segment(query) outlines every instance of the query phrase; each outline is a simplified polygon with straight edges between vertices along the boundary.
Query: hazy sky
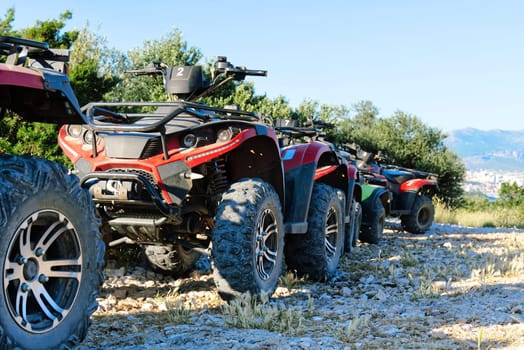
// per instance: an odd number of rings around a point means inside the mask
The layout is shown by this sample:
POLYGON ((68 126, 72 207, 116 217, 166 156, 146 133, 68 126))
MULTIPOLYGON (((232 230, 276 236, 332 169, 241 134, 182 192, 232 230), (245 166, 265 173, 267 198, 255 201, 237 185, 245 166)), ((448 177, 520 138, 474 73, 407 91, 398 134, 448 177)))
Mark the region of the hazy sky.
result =
POLYGON ((7 0, 0 3, 0 14, 2 18, 9 7, 15 7, 15 29, 31 26, 35 21, 54 18, 67 9, 73 11, 73 18, 65 29, 81 29, 88 23, 91 30, 107 37, 109 46, 125 51, 139 46, 146 39, 159 39, 176 27, 181 31, 189 45, 199 47, 207 59, 221 55, 227 56, 233 64, 270 71, 267 78, 254 78, 257 93, 267 93, 268 97, 285 96, 293 106, 306 99, 314 99, 322 103, 350 105, 361 100, 371 100, 385 118, 398 110, 416 115, 427 124, 446 131, 468 127, 491 129, 524 130, 524 1, 445 0, 437 1, 393 0, 373 1, 342 0, 338 1, 275 0, 257 1, 242 0, 144 1, 99 0, 67 1, 7 0))

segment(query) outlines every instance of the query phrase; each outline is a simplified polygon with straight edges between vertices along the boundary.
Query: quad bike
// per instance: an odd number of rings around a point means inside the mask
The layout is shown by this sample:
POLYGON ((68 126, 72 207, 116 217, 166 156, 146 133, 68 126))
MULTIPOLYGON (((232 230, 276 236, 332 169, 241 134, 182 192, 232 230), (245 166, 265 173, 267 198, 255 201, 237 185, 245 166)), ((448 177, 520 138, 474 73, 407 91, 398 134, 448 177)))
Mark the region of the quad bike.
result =
POLYGON ((84 187, 89 189, 103 223, 104 236, 113 238, 111 245, 123 242, 137 244, 145 248, 152 264, 165 270, 185 271, 200 254, 210 252, 212 258, 214 279, 219 293, 224 299, 230 299, 246 292, 271 295, 275 290, 284 265, 284 254, 296 254, 297 269, 316 279, 326 278, 332 270, 332 257, 339 258, 342 246, 345 222, 349 221, 349 208, 344 197, 351 191, 348 169, 327 145, 317 145, 280 152, 275 130, 262 123, 257 114, 239 110, 235 107, 215 108, 194 101, 229 81, 241 81, 248 75, 265 76, 266 71, 236 67, 220 56, 211 68, 211 82, 206 79, 200 66, 168 66, 158 63, 130 72, 137 75, 162 75, 166 91, 172 98, 171 102, 90 103, 82 108, 86 123, 63 126, 59 132, 59 145, 72 161, 84 187))
POLYGON ((360 180, 359 173, 355 165, 355 157, 341 148, 337 148, 331 143, 324 140, 325 130, 333 128, 335 125, 318 120, 310 119, 306 121, 306 126, 298 127, 298 121, 294 120, 277 120, 275 128, 281 136, 279 140, 282 146, 291 147, 298 143, 321 142, 327 145, 334 150, 338 158, 348 166, 351 175, 348 177, 354 190, 353 195, 346 198, 352 198, 350 211, 351 217, 346 227, 346 234, 344 248, 345 253, 350 253, 352 248, 356 246, 358 240, 369 243, 378 243, 381 239, 385 221, 385 207, 389 202, 389 196, 388 191, 381 186, 372 185, 360 180))
POLYGON ((390 205, 386 207, 386 216, 400 217, 402 227, 406 231, 416 234, 420 234, 426 232, 431 226, 433 222, 435 210, 432 200, 432 196, 438 191, 438 175, 436 174, 383 163, 387 158, 380 152, 376 155, 362 150, 356 145, 351 146, 356 156, 359 171, 364 181, 371 185, 386 187, 390 194, 390 205))
MULTIPOLYGON (((99 221, 95 216, 95 209, 88 192, 82 189, 76 176, 70 175, 64 167, 56 163, 34 157, 0 154, 0 262, 2 271, 0 307, 0 349, 70 349, 85 338, 92 313, 96 310, 98 305, 96 300, 103 277, 102 270, 103 266, 104 246, 98 226, 99 221)), ((70 88, 68 79, 64 72, 68 59, 68 50, 52 50, 45 43, 10 37, 0 36, 0 58, 5 58, 5 63, 0 63, 0 119, 9 109, 28 121, 62 123, 80 118, 76 99, 70 88)))
POLYGON ((353 148, 348 148, 346 144, 338 148, 339 154, 346 159, 358 169, 358 182, 361 189, 361 201, 362 219, 360 231, 358 238, 363 242, 377 244, 381 241, 385 224, 386 215, 390 207, 391 200, 389 190, 382 184, 377 184, 369 181, 362 170, 362 164, 356 160, 355 152, 353 148))
MULTIPOLYGON (((358 175, 356 167, 348 163, 346 159, 340 156, 339 152, 335 150, 333 144, 324 140, 324 130, 333 127, 333 125, 317 120, 308 120, 305 126, 299 126, 298 120, 277 119, 274 126, 278 136, 285 167, 287 172, 293 169, 294 163, 290 162, 286 156, 287 152, 296 152, 296 149, 312 149, 316 147, 329 147, 331 155, 336 157, 338 163, 343 164, 348 168, 348 191, 345 196, 347 202, 343 205, 349 208, 348 212, 349 216, 345 223, 344 253, 350 253, 353 247, 355 247, 358 240, 361 227, 362 217, 361 199, 362 191, 356 177, 358 175)), ((321 167, 316 170, 321 172, 321 167)))

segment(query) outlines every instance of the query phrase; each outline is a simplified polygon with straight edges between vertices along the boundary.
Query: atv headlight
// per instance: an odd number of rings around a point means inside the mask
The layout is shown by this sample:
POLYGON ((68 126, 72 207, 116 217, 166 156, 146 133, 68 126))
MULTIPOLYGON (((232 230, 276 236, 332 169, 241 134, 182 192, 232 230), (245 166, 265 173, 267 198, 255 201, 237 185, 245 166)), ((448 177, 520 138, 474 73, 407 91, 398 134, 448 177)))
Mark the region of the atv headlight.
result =
POLYGON ((190 148, 194 147, 197 143, 198 138, 193 134, 186 134, 183 139, 183 143, 185 147, 190 148))
POLYGON ((92 144, 94 136, 94 132, 89 130, 85 130, 87 131, 83 134, 83 140, 84 144, 92 144))
POLYGON ((66 131, 67 135, 72 137, 75 138, 80 138, 82 134, 83 129, 81 125, 72 124, 67 126, 66 131))
POLYGON ((229 141, 232 138, 233 134, 232 130, 229 128, 225 129, 222 129, 218 131, 217 136, 217 142, 221 143, 229 141))

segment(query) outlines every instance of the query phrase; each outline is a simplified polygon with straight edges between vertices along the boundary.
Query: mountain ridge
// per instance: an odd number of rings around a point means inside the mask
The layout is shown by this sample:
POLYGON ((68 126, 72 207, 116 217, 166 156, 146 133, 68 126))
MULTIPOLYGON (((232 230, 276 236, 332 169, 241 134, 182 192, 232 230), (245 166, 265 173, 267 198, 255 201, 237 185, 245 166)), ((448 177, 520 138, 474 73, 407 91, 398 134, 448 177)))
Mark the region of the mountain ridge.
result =
POLYGON ((448 137, 444 140, 444 144, 451 150, 455 151, 463 160, 467 170, 473 171, 484 169, 506 171, 524 171, 524 130, 505 130, 501 129, 487 130, 482 130, 474 128, 461 129, 453 130, 447 133, 448 137))

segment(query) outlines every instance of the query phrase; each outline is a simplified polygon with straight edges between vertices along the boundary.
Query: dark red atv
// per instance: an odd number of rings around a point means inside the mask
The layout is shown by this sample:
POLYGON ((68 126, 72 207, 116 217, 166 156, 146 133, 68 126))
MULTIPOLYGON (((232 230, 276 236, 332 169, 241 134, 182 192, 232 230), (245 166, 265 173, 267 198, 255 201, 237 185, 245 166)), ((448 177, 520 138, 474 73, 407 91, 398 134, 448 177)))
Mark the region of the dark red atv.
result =
POLYGON ((159 63, 131 72, 137 75, 160 74, 163 78, 166 91, 175 102, 153 102, 91 103, 82 107, 86 123, 63 126, 59 134, 59 145, 72 161, 84 187, 89 189, 103 222, 103 232, 112 245, 124 242, 143 246, 150 263, 163 271, 179 275, 190 269, 201 254, 211 252, 214 278, 219 294, 227 300, 245 292, 273 294, 284 265, 284 254, 288 266, 314 279, 324 279, 334 272, 343 247, 345 225, 351 218, 351 203, 354 175, 327 145, 306 146, 281 153, 274 129, 260 122, 257 114, 232 108, 215 108, 193 101, 231 80, 243 80, 247 75, 264 76, 267 72, 232 66, 224 57, 219 57, 212 69, 212 80, 207 82, 201 66, 184 66, 168 67, 159 63))
MULTIPOLYGON (((347 167, 348 175, 348 192, 344 194, 345 206, 349 207, 349 216, 346 221, 344 243, 344 252, 349 253, 356 244, 358 239, 362 220, 362 214, 361 203, 362 191, 357 179, 357 168, 347 162, 346 158, 340 156, 332 144, 324 140, 325 133, 325 129, 333 128, 334 126, 324 122, 316 120, 308 120, 305 126, 299 126, 298 120, 276 119, 274 128, 277 132, 286 174, 292 174, 298 170, 303 171, 300 166, 301 159, 294 156, 301 153, 303 158, 306 154, 323 154, 330 157, 326 167, 317 167, 314 177, 321 177, 324 172, 336 164, 343 164, 347 167), (320 148, 325 151, 319 153, 320 148)), ((292 266, 301 266, 292 261, 288 257, 288 264, 292 266)), ((291 251, 288 255, 292 257, 298 256, 291 251)), ((301 239, 303 238, 297 236, 291 239, 301 239)), ((307 244, 307 241, 302 240, 302 244, 307 244)), ((291 178, 298 178, 298 176, 288 176, 291 178)), ((335 248, 331 247, 331 251, 335 252, 335 248)), ((295 201, 300 202, 299 197, 295 201)), ((328 240, 327 243, 334 244, 328 240)))
MULTIPOLYGON (((90 316, 97 308, 96 300, 103 277, 102 273, 104 250, 93 203, 88 192, 81 188, 77 177, 70 174, 63 166, 46 160, 29 157, 0 154, 0 262, 2 271, 0 307, 0 349, 69 349, 82 341, 86 334, 90 316)), ((67 51, 49 49, 45 43, 4 36, 0 36, 0 59, 5 59, 5 63, 0 63, 0 119, 9 109, 28 121, 62 123, 82 120, 76 99, 71 89, 65 72, 69 56, 67 51)))
POLYGON ((361 178, 366 182, 372 185, 382 186, 388 189, 390 196, 390 202, 385 204, 386 216, 400 217, 402 226, 405 231, 416 234, 420 234, 429 230, 433 222, 435 210, 432 200, 432 196, 438 191, 438 175, 433 173, 411 169, 395 165, 383 164, 386 159, 381 152, 377 155, 362 150, 356 145, 346 146, 346 149, 351 149, 352 153, 356 155, 357 163, 361 178))

